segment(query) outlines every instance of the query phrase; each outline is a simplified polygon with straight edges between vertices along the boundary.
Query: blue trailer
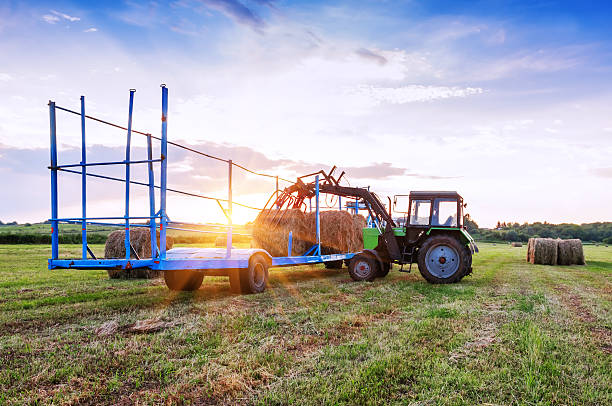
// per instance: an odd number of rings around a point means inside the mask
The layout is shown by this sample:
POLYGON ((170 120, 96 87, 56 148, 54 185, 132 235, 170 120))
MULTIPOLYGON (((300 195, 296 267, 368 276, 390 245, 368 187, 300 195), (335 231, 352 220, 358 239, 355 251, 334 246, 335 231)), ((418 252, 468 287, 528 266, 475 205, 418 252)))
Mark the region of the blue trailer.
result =
POLYGON ((49 101, 50 130, 51 217, 52 253, 48 261, 48 269, 123 269, 147 268, 162 271, 167 285, 171 290, 195 290, 199 288, 205 275, 229 276, 232 291, 238 293, 257 293, 265 290, 269 267, 278 267, 325 263, 347 262, 356 254, 351 252, 339 254, 321 255, 319 177, 315 177, 316 190, 314 195, 316 216, 316 243, 302 255, 292 256, 292 239, 290 234, 288 240, 288 257, 273 257, 263 249, 237 249, 232 247, 233 228, 232 223, 232 207, 237 205, 255 210, 261 210, 232 200, 232 169, 237 167, 253 174, 276 178, 276 195, 279 190, 279 177, 255 172, 233 162, 168 141, 168 87, 161 85, 162 100, 161 133, 160 137, 132 129, 132 122, 135 90, 130 90, 127 127, 118 125, 85 114, 85 97, 80 98, 80 112, 57 106, 54 101, 49 101), (198 198, 216 200, 228 220, 224 233, 227 239, 226 248, 180 248, 166 249, 166 232, 172 230, 220 233, 200 229, 201 224, 181 223, 172 222, 167 214, 167 191, 198 198), (167 187, 168 150, 169 144, 203 156, 228 163, 228 199, 214 198, 167 187), (127 136, 124 161, 89 162, 86 155, 86 123, 88 119, 126 131, 127 136), (87 217, 87 179, 92 178, 125 183, 125 203, 124 216, 87 217), (56 117, 58 111, 74 114, 80 116, 81 132, 81 163, 58 164, 56 117), (125 232, 125 258, 96 258, 88 246, 87 237, 87 225, 104 225, 122 228, 125 232), (58 192, 58 172, 81 175, 81 199, 82 213, 80 217, 61 217, 59 213, 58 192), (80 258, 59 258, 59 224, 80 224, 82 228, 82 252, 80 258), (150 230, 151 258, 138 258, 131 244, 130 233, 135 227, 146 227, 150 230), (148 188, 149 216, 134 216, 130 214, 130 190, 133 185, 148 188), (133 133, 147 137, 147 159, 134 161, 131 157, 131 140, 133 133), (90 168, 110 165, 123 165, 125 169, 125 178, 113 177, 91 172, 90 168), (148 169, 148 182, 140 182, 131 178, 130 169, 131 165, 145 165, 148 169), (153 140, 160 141, 160 157, 153 157, 153 140), (159 185, 155 183, 154 165, 158 166, 159 185), (156 209, 156 191, 159 195, 160 208, 156 209), (159 231, 159 247, 156 242, 159 231))

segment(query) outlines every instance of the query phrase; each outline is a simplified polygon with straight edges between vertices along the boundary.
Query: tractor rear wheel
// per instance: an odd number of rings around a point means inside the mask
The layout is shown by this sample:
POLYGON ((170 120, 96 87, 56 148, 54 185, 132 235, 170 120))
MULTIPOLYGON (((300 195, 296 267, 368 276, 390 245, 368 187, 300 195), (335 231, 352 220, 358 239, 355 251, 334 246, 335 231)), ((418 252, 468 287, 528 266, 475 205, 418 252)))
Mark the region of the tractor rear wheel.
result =
POLYGON ((418 265, 420 273, 428 282, 437 284, 457 283, 465 275, 469 266, 470 260, 468 252, 464 247, 457 239, 447 235, 439 235, 428 238, 419 250, 418 265))
POLYGON ((352 258, 349 264, 349 274, 353 280, 358 281, 372 281, 379 275, 379 269, 376 259, 369 255, 359 254, 352 258))
POLYGON ((170 290, 177 291, 194 291, 199 289, 202 284, 204 276, 204 272, 193 270, 173 270, 169 271, 164 271, 164 277, 166 285, 170 290))
POLYGON ((229 271, 230 284, 230 288, 233 293, 243 294, 260 293, 264 291, 267 285, 268 279, 268 261, 261 255, 255 255, 249 259, 249 267, 246 269, 235 269, 229 271))

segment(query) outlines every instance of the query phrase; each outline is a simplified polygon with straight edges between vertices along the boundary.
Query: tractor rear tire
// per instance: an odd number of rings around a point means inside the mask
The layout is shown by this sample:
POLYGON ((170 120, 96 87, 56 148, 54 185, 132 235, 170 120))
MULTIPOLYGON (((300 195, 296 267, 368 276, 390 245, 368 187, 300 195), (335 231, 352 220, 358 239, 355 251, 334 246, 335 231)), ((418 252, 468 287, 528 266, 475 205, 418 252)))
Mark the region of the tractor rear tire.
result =
POLYGON ((242 294, 260 293, 265 290, 268 282, 268 269, 269 265, 267 260, 261 255, 255 255, 249 259, 249 267, 246 269, 235 269, 229 271, 230 284, 230 288, 233 293, 242 294))
POLYGON ((419 270, 421 274, 429 283, 438 284, 444 284, 455 283, 461 280, 468 270, 471 262, 466 249, 457 239, 447 235, 438 235, 428 238, 419 250, 418 263, 419 270))
POLYGON ((353 280, 358 281, 372 281, 378 276, 379 272, 379 267, 377 262, 375 258, 369 255, 358 254, 352 258, 349 264, 349 274, 353 280))
POLYGON ((167 286, 170 290, 177 291, 194 291, 199 289, 202 284, 204 276, 204 272, 193 270, 174 270, 170 271, 164 271, 164 279, 167 286))
POLYGON ((387 276, 392 266, 390 263, 384 262, 382 263, 382 267, 379 266, 377 277, 383 278, 387 276))
POLYGON ((342 269, 343 265, 343 261, 341 260, 337 260, 339 261, 334 261, 324 262, 324 265, 326 269, 342 269))

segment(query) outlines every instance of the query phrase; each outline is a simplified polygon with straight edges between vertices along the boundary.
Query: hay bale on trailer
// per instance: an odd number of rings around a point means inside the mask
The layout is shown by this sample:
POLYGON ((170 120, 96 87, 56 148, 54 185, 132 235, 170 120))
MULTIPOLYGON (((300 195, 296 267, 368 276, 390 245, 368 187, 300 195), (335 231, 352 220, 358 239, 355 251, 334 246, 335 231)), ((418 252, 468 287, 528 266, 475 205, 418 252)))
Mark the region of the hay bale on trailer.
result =
MULTIPOLYGON (((361 234, 361 229, 357 232, 354 218, 348 211, 332 210, 330 211, 324 211, 320 212, 320 226, 321 254, 325 255, 350 252, 356 249, 355 244, 359 234, 361 234)), ((306 213, 307 224, 308 222, 310 241, 311 245, 315 244, 316 232, 316 212, 306 213)))
POLYGON ((585 263, 582 241, 579 239, 569 239, 567 240, 558 240, 558 246, 557 263, 560 265, 584 265, 585 263))
POLYGON ((530 249, 532 253, 530 257, 530 261, 532 264, 555 265, 557 264, 558 240, 553 239, 549 238, 537 238, 533 240, 532 245, 530 249))
MULTIPOLYGON (((299 208, 279 211, 271 210, 262 211, 253 224, 252 241, 252 247, 265 249, 273 256, 287 256, 288 242, 288 237, 290 230, 292 234, 292 255, 301 255, 316 243, 316 212, 303 213, 299 208)), ((362 215, 353 216, 348 211, 320 211, 321 247, 322 254, 330 254, 360 251, 363 247, 363 238, 362 229, 367 225, 362 215)))
POLYGON ((357 214, 353 214, 353 225, 355 230, 351 247, 351 252, 357 252, 363 250, 363 229, 367 227, 367 221, 363 215, 357 214))
MULTIPOLYGON (((130 241, 133 248, 139 258, 151 258, 150 233, 150 229, 144 227, 130 228, 130 241)), ((125 230, 118 230, 110 233, 105 244, 105 259, 121 258, 125 258, 126 253, 125 248, 125 230)), ((125 270, 119 269, 109 269, 108 274, 111 279, 133 279, 138 278, 151 279, 163 276, 163 271, 158 271, 145 268, 139 268, 137 269, 129 269, 125 270)), ((173 245, 174 241, 172 237, 166 236, 166 248, 171 249, 173 245)), ((157 245, 159 246, 160 233, 157 230, 157 245)), ((136 258, 135 254, 131 253, 130 258, 136 258)))
POLYGON ((252 238, 252 247, 265 249, 271 256, 280 257, 291 255, 302 255, 310 246, 308 240, 308 229, 305 213, 299 209, 289 209, 285 210, 265 210, 261 211, 253 223, 252 238), (292 253, 288 253, 288 240, 290 231, 292 234, 292 253))

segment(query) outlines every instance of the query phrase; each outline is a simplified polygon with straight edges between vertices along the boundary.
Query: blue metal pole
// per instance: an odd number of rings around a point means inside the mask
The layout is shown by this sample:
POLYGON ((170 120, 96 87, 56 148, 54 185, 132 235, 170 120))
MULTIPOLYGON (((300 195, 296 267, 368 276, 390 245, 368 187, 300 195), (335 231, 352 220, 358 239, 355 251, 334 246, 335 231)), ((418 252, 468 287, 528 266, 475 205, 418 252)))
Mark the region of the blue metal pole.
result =
MULTIPOLYGON (((156 231, 155 206, 155 199, 154 176, 153 162, 150 161, 148 165, 149 189, 150 217, 149 221, 150 225, 151 253, 151 258, 155 258, 157 254, 156 231)), ((153 156, 152 145, 152 139, 150 133, 147 136, 147 145, 148 159, 151 161, 153 156)))
POLYGON ((135 89, 130 89, 127 135, 126 151, 125 178, 126 185, 125 194, 125 241, 126 259, 130 259, 131 254, 130 245, 130 221, 129 217, 130 199, 130 165, 128 162, 130 161, 131 143, 131 133, 133 109, 133 104, 135 89))
POLYGON ((164 260, 166 257, 166 228, 167 224, 166 211, 167 170, 167 129, 168 107, 168 90, 164 84, 162 84, 162 113, 161 136, 161 160, 160 201, 160 259, 164 260))
POLYGON ((315 178, 315 182, 316 204, 316 235, 317 247, 317 251, 316 255, 321 255, 321 251, 320 230, 320 216, 319 193, 319 176, 318 174, 315 178))
MULTIPOLYGON (((86 205, 86 166, 82 166, 82 177, 81 175, 82 190, 82 258, 87 260, 87 238, 86 205)), ((81 105, 81 134, 82 132, 81 143, 82 155, 81 164, 86 164, 86 151, 85 112, 85 99, 82 95, 80 99, 81 105)))
MULTIPOLYGON (((275 194, 277 200, 278 199, 279 189, 279 177, 277 176, 275 177, 276 183, 276 190, 275 194)), ((276 208, 279 209, 281 208, 277 202, 276 208)))
POLYGON ((288 237, 288 256, 292 256, 292 231, 290 231, 288 237))
POLYGON ((339 202, 339 210, 342 210, 342 197, 340 196, 338 196, 339 202))
POLYGON ((358 198, 355 198, 355 214, 358 214, 359 207, 357 206, 359 205, 358 198))
POLYGON ((227 258, 231 258, 232 236, 232 224, 233 226, 232 217, 233 206, 232 201, 232 160, 230 159, 228 163, 228 223, 229 227, 227 231, 226 254, 227 258))
MULTIPOLYGON (((57 166, 57 152, 56 129, 56 125, 55 102, 49 101, 50 127, 50 155, 51 177, 51 219, 57 219, 58 217, 58 178, 56 166, 57 166)), ((51 220, 52 246, 52 259, 58 259, 59 255, 59 232, 58 227, 60 223, 56 220, 51 220)))

